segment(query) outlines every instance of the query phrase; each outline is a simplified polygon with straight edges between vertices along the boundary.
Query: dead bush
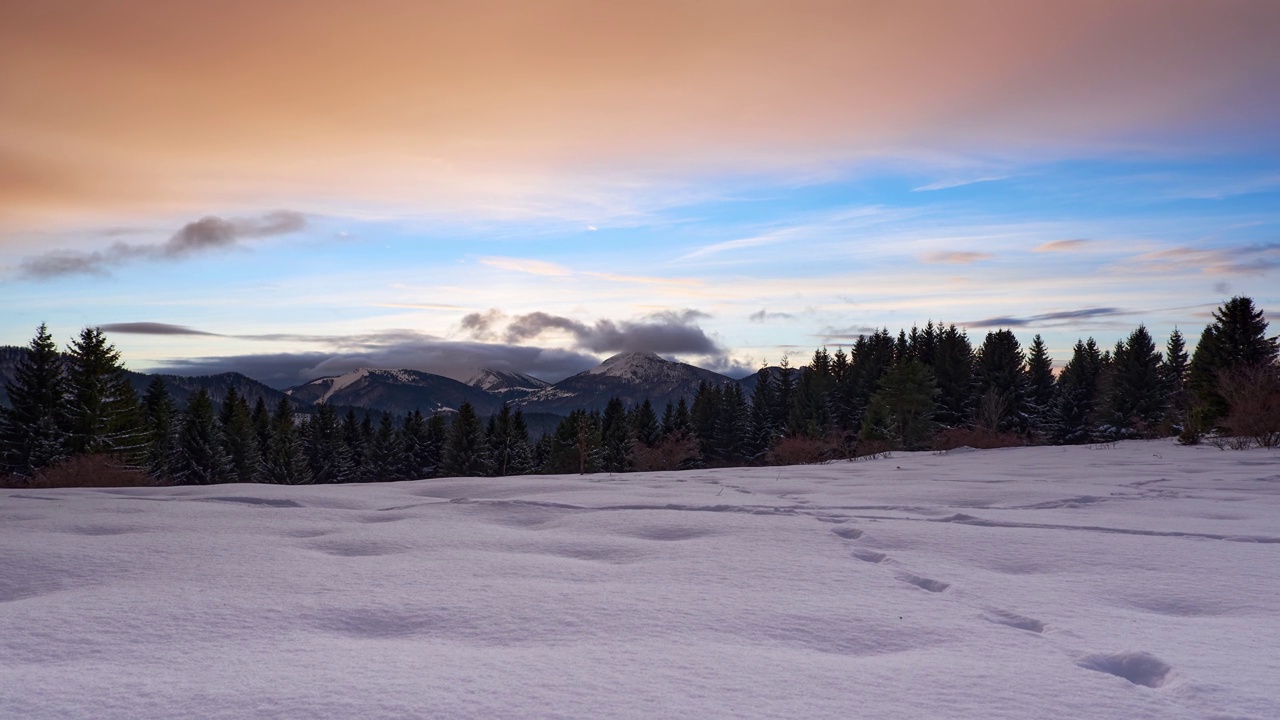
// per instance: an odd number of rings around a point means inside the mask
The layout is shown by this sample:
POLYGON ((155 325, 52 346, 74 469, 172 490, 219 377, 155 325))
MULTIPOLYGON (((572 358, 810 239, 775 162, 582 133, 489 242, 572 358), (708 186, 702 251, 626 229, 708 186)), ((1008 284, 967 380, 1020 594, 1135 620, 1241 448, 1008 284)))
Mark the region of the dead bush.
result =
POLYGON ((965 446, 980 449, 990 449, 1022 446, 1026 444, 1025 439, 1017 434, 1010 432, 1000 432, 987 427, 960 427, 944 429, 935 434, 931 444, 935 450, 946 451, 965 446))
POLYGON ((801 437, 786 437, 778 441, 767 457, 770 465, 797 465, 822 463, 849 457, 849 453, 837 436, 819 438, 801 437))
POLYGON ((634 470, 640 472, 664 471, 685 469, 695 465, 701 459, 697 440, 683 436, 672 436, 664 439, 654 446, 650 447, 637 442, 633 449, 633 458, 634 470))
POLYGON ((886 440, 863 440, 858 443, 854 454, 854 458, 860 460, 866 460, 890 457, 893 449, 892 443, 886 440))
POLYGON ((79 455, 47 468, 42 469, 23 487, 36 488, 105 487, 143 487, 156 485, 154 479, 141 470, 128 466, 118 458, 107 455, 79 455))
POLYGON ((1218 385, 1219 391, 1227 403, 1228 413, 1223 423, 1227 435, 1236 438, 1246 438, 1257 445, 1266 448, 1280 447, 1280 369, 1270 365, 1235 368, 1220 375, 1218 385))

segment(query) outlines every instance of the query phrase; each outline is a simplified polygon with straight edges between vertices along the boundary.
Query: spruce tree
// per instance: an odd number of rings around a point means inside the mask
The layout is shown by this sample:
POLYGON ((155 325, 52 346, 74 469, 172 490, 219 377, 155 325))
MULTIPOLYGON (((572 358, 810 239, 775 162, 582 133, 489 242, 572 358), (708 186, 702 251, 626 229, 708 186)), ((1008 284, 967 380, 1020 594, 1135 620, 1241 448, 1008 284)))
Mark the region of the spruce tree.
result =
POLYGON ((143 449, 142 430, 139 419, 136 395, 125 374, 118 350, 108 342, 99 328, 86 328, 70 344, 67 356, 67 371, 69 387, 68 419, 69 445, 72 453, 108 453, 136 459, 143 449))
POLYGON ((966 333, 952 324, 939 333, 935 351, 933 369, 939 391, 937 398, 938 409, 935 419, 945 427, 958 427, 967 422, 973 413, 975 402, 974 351, 966 333))
POLYGON ((1051 419, 1055 380, 1052 368, 1052 360, 1040 335, 1034 337, 1027 354, 1027 377, 1028 381, 1027 402, 1031 431, 1038 435, 1047 434, 1052 423, 1051 419))
POLYGON ((647 398, 632 412, 630 420, 632 430, 638 442, 647 447, 654 447, 662 438, 662 429, 650 400, 647 398))
POLYGON ((146 465, 151 476, 161 481, 168 480, 176 436, 176 409, 163 379, 157 375, 150 382, 142 401, 142 417, 146 449, 146 465))
POLYGON ((1190 409, 1190 399, 1187 386, 1189 359, 1183 335, 1176 327, 1169 336, 1160 370, 1161 379, 1168 402, 1169 419, 1175 432, 1181 432, 1186 426, 1190 409))
POLYGON ((369 473, 371 480, 377 482, 386 482, 402 480, 401 470, 403 466, 404 447, 401 436, 397 431, 390 415, 383 413, 371 441, 369 473))
POLYGON ((404 448, 400 473, 406 479, 421 479, 431 477, 435 472, 439 463, 439 448, 433 445, 427 421, 420 410, 416 409, 405 418, 401 431, 402 440, 404 448))
POLYGON ((264 482, 279 484, 296 485, 312 483, 313 479, 295 420, 293 408, 287 396, 283 396, 278 403, 275 411, 271 418, 270 432, 260 473, 264 482))
POLYGON ((0 406, 0 471, 31 479, 40 469, 60 462, 68 456, 68 441, 65 416, 67 400, 67 386, 64 375, 63 360, 45 324, 41 324, 16 368, 13 379, 5 385, 11 407, 0 406))
POLYGON ((766 367, 762 367, 757 373, 757 382, 752 394, 750 414, 749 437, 747 443, 748 460, 755 462, 762 460, 772 448, 778 432, 773 424, 774 391, 771 371, 766 367))
POLYGON ((741 464, 749 459, 748 447, 750 439, 750 410, 740 385, 732 382, 724 387, 721 397, 714 435, 715 460, 720 464, 729 465, 741 464))
POLYGON ((317 484, 345 483, 353 481, 353 468, 350 451, 344 437, 342 425, 334 408, 326 403, 318 403, 316 414, 308 424, 304 439, 305 452, 313 480, 317 484))
POLYGON ((601 467, 605 472, 618 473, 630 471, 633 464, 633 439, 625 408, 620 398, 614 397, 609 400, 601 420, 601 467))
POLYGON ((917 450, 926 446, 936 427, 932 419, 935 409, 934 399, 937 389, 932 373, 923 363, 913 358, 897 363, 881 379, 878 390, 871 398, 868 414, 874 421, 864 439, 883 439, 886 427, 889 441, 893 447, 908 450, 917 450))
POLYGON ((990 409, 997 406, 1003 410, 995 417, 974 417, 980 424, 994 426, 989 429, 1004 431, 1025 432, 1029 425, 1027 394, 1028 387, 1024 356, 1020 345, 1012 331, 1003 329, 989 332, 977 353, 976 362, 977 396, 985 399, 979 412, 985 415, 993 414, 990 409))
POLYGON ((1190 362, 1188 383, 1197 403, 1197 414, 1202 425, 1213 425, 1228 413, 1229 408, 1219 389, 1219 383, 1226 374, 1237 369, 1269 367, 1275 365, 1279 351, 1276 338, 1268 338, 1266 334, 1268 324, 1261 309, 1255 308, 1251 298, 1238 296, 1230 300, 1213 313, 1214 322, 1205 328, 1190 362))
POLYGON ((1112 359, 1113 363, 1107 399, 1110 423, 1117 429, 1120 435, 1135 434, 1150 436, 1155 434, 1165 415, 1167 404, 1166 389, 1167 385, 1161 375, 1161 356, 1144 325, 1140 325, 1117 347, 1112 359))
MULTIPOLYGON (((259 434, 255 428, 253 413, 250 409, 247 398, 233 386, 229 389, 219 417, 222 442, 229 458, 233 481, 243 483, 259 482, 259 475, 263 454, 259 439, 259 434)), ((259 398, 264 418, 267 422, 265 401, 259 398)))
POLYGON ((483 429, 472 405, 465 400, 460 406, 451 426, 444 452, 444 475, 455 477, 483 476, 487 474, 485 441, 483 429))
POLYGON ((1072 358, 1063 368, 1056 384, 1052 431, 1055 442, 1063 444, 1081 444, 1093 441, 1096 434, 1095 404, 1100 396, 1100 381, 1104 366, 1104 360, 1093 338, 1084 342, 1078 341, 1074 348, 1072 358))
POLYGON ((230 461, 222 445, 211 399, 204 388, 199 388, 190 398, 180 420, 177 436, 169 463, 169 473, 174 482, 182 484, 212 484, 232 481, 230 461))

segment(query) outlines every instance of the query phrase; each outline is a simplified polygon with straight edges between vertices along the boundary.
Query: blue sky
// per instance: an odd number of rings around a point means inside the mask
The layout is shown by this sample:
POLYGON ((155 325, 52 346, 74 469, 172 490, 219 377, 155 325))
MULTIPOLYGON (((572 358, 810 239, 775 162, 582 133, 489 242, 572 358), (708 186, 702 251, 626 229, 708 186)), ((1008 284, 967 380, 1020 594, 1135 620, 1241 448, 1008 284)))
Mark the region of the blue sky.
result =
MULTIPOLYGON (((584 17, 574 3, 549 3, 509 45, 489 48, 492 17, 397 17, 390 6, 373 8, 345 57, 311 56, 249 36, 213 63, 183 59, 161 23, 91 33, 92 12, 15 19, 1 86, 19 101, 0 109, 0 223, 0 344, 25 344, 42 321, 64 340, 86 325, 103 325, 132 368, 200 372, 236 369, 282 386, 367 365, 411 367, 464 378, 484 364, 558 379, 619 351, 645 349, 737 375, 789 355, 794 364, 881 326, 894 331, 931 320, 964 325, 977 345, 988 330, 1011 327, 1025 344, 1040 332, 1060 364, 1077 338, 1091 336, 1107 347, 1144 322, 1161 343, 1176 325, 1194 341, 1212 309, 1233 295, 1249 295, 1268 312, 1280 307, 1280 53, 1273 48, 1278 14, 1268 3, 1171 7, 1162 26, 1145 22, 1146 3, 994 3, 965 14, 945 3, 913 2, 875 22, 762 8, 712 28, 663 4, 636 18, 584 17), (421 38, 401 30, 415 22, 442 35, 441 67, 472 63, 454 76, 408 60, 421 38), (557 21, 613 36, 617 43, 578 47, 566 66, 557 21), (919 58, 897 49, 910 41, 925 49, 919 58), (1010 27, 982 17, 994 7, 1010 27)), ((355 19, 321 16, 282 43, 298 46, 355 19)), ((290 22, 284 3, 264 3, 255 23, 290 22)), ((234 24, 244 7, 200 22, 234 24)))

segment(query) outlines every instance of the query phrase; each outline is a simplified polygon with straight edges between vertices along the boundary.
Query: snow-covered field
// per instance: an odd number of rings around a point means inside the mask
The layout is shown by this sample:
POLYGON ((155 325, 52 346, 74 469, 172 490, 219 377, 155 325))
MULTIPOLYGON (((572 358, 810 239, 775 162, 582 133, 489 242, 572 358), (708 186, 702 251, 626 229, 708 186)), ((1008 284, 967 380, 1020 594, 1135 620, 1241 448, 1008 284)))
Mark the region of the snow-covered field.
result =
POLYGON ((0 490, 0 718, 417 718, 421 717, 1138 718, 1280 718, 1280 454, 1270 451, 1228 452, 1161 441, 1089 447, 899 454, 887 459, 825 466, 695 471, 685 473, 436 480, 360 486, 290 487, 241 485, 114 490, 0 490))

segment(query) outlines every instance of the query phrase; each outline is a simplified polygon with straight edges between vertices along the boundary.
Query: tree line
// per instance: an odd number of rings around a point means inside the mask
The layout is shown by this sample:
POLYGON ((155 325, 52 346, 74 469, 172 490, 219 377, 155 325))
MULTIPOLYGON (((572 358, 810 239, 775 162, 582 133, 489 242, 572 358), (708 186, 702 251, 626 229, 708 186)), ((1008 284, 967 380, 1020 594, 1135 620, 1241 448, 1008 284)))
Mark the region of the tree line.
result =
POLYGON ((659 411, 647 400, 631 408, 615 397, 602 411, 574 410, 542 438, 532 439, 521 412, 507 407, 483 421, 466 402, 450 417, 413 412, 402 418, 319 405, 315 415, 299 416, 286 396, 271 409, 261 397, 253 405, 233 387, 219 408, 202 388, 179 409, 158 376, 139 399, 126 379, 119 354, 98 328, 85 328, 63 354, 42 324, 7 388, 12 406, 0 412, 0 471, 21 480, 86 457, 166 483, 264 482, 290 484, 384 481, 441 476, 501 476, 534 473, 619 472, 807 462, 908 450, 1040 444, 1074 444, 1176 435, 1187 444, 1210 432, 1268 446, 1280 445, 1280 367, 1277 340, 1266 336, 1267 321, 1249 297, 1234 297, 1215 311, 1191 355, 1176 328, 1160 351, 1144 325, 1105 351, 1091 338, 1079 340, 1058 373, 1039 334, 1025 350, 1011 330, 990 331, 976 348, 963 329, 931 323, 892 335, 887 329, 859 337, 848 350, 816 350, 807 366, 761 368, 749 396, 738 383, 702 384, 689 403, 682 398, 659 411))

